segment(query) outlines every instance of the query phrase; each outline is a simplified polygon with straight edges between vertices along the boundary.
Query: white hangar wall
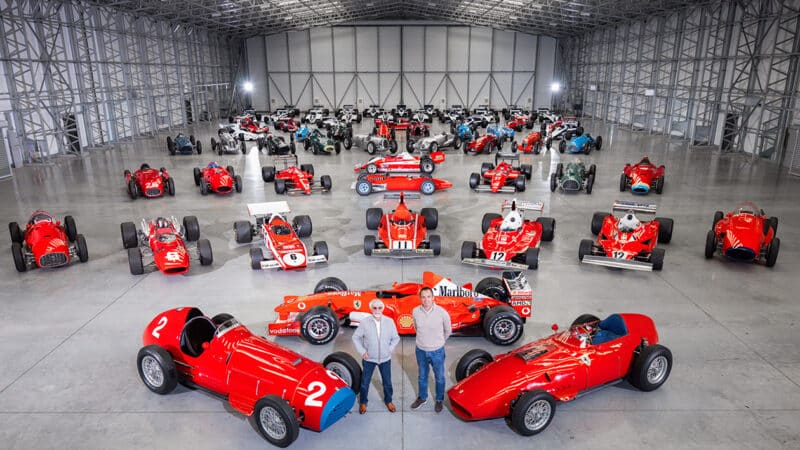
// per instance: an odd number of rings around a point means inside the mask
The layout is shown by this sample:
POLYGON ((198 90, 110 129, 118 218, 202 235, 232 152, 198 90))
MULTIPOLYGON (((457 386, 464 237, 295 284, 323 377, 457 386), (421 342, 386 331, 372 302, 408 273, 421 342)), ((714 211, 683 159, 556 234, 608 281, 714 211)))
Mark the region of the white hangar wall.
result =
POLYGON ((464 26, 393 25, 389 26, 348 26, 319 28, 252 38, 246 42, 249 76, 254 85, 252 104, 256 110, 269 110, 293 103, 303 110, 316 103, 332 108, 351 103, 362 109, 373 103, 390 108, 401 102, 413 107, 432 103, 439 108, 459 103, 470 108, 486 103, 499 108, 514 104, 530 107, 550 106, 555 57, 555 39, 516 32, 464 26))

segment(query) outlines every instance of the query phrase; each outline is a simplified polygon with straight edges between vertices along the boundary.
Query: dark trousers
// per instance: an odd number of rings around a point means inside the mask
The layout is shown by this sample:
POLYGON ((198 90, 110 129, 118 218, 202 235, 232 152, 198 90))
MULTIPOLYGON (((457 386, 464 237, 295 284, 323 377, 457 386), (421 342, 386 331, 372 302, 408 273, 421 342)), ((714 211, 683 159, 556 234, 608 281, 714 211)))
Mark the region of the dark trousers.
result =
POLYGON ((384 403, 389 404, 392 400, 393 390, 391 378, 391 360, 379 364, 377 363, 367 361, 362 359, 363 370, 360 389, 360 404, 368 404, 368 392, 374 370, 377 365, 379 369, 382 381, 384 398, 384 403))

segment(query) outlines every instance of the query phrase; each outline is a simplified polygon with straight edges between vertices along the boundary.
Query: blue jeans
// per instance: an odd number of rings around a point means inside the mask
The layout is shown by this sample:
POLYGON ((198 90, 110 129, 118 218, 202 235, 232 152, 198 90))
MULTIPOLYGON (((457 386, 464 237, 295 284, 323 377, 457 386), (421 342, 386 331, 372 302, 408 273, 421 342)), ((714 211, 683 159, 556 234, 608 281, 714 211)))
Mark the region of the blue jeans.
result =
POLYGON ((362 359, 362 363, 363 369, 360 390, 360 404, 368 404, 368 393, 370 382, 376 366, 378 367, 380 372, 382 381, 384 398, 384 403, 389 404, 392 400, 393 390, 391 378, 391 360, 379 364, 377 363, 367 361, 362 359))
POLYGON ((444 395, 445 383, 444 368, 445 352, 444 347, 431 351, 424 351, 417 347, 415 352, 419 370, 418 375, 419 398, 423 400, 427 400, 428 390, 429 364, 433 368, 435 383, 436 401, 440 402, 443 401, 444 395))

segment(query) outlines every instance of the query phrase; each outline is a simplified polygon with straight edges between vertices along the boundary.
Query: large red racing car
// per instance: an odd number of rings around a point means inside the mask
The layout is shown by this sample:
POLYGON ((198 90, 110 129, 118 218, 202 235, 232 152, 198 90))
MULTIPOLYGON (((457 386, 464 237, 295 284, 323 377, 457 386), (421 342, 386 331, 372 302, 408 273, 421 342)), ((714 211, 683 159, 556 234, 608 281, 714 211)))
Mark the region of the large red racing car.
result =
POLYGON ((445 154, 440 151, 435 151, 423 156, 417 156, 411 155, 407 150, 397 155, 391 156, 378 156, 374 157, 364 164, 356 164, 354 171, 372 174, 380 172, 385 173, 420 173, 431 174, 435 169, 436 165, 445 161, 445 154))
POLYGON ((620 191, 623 192, 629 188, 633 194, 647 194, 652 189, 658 194, 662 193, 664 188, 665 166, 663 165, 657 166, 651 163, 648 157, 644 156, 640 162, 632 165, 626 164, 620 177, 620 191))
POLYGON ((155 169, 151 168, 148 164, 144 163, 133 173, 129 170, 125 170, 124 174, 126 182, 127 191, 131 199, 135 199, 140 196, 147 198, 151 198, 160 197, 167 193, 171 196, 175 196, 175 188, 174 181, 165 168, 155 169))
POLYGON ((735 210, 725 213, 721 211, 715 211, 712 228, 707 234, 705 253, 706 258, 711 258, 717 251, 733 261, 757 262, 763 259, 767 267, 773 267, 776 262, 780 248, 780 239, 776 237, 778 222, 778 217, 767 217, 763 210, 751 202, 743 202, 738 205, 735 210))
POLYGON ((511 269, 538 269, 539 247, 541 241, 552 241, 555 228, 555 219, 547 217, 538 217, 535 221, 523 219, 523 211, 534 211, 541 212, 544 206, 542 202, 513 201, 503 201, 501 211, 509 210, 505 217, 495 213, 487 213, 483 216, 481 229, 484 234, 480 247, 473 241, 464 241, 461 248, 461 257, 462 263, 492 268, 511 269))
POLYGON ((514 163, 519 161, 519 157, 518 153, 506 154, 499 153, 495 155, 495 164, 487 162, 482 163, 480 174, 476 173, 471 174, 469 180, 469 187, 477 192, 508 193, 521 192, 525 190, 526 186, 526 179, 530 179, 532 175, 532 166, 528 164, 523 164, 515 166, 514 163))
POLYGON ((391 176, 383 174, 373 174, 363 173, 358 176, 357 180, 352 186, 359 195, 366 196, 373 192, 392 191, 418 191, 426 195, 430 195, 439 190, 447 189, 452 187, 452 183, 445 180, 430 177, 429 175, 415 176, 391 176))
POLYGON ((412 312, 415 307, 421 305, 419 290, 423 287, 431 287, 435 296, 435 302, 450 314, 453 333, 469 335, 482 332, 487 339, 498 345, 510 345, 521 337, 524 320, 531 315, 532 301, 532 290, 523 272, 503 272, 502 278, 488 277, 480 281, 473 290, 471 283, 459 286, 449 279, 432 272, 423 272, 422 282, 393 283, 388 290, 350 291, 342 280, 334 277, 325 278, 316 285, 313 295, 285 296, 283 302, 275 308, 279 318, 268 326, 268 334, 280 336, 301 336, 312 344, 325 344, 334 339, 342 323, 354 326, 371 315, 369 304, 372 299, 379 298, 385 303, 384 314, 395 322, 399 335, 415 335, 412 312))
POLYGON ((309 195, 313 192, 329 192, 332 187, 332 178, 328 175, 323 175, 315 179, 315 172, 312 164, 306 164, 298 165, 298 159, 296 155, 291 155, 275 156, 273 159, 276 165, 283 164, 283 169, 276 172, 276 166, 262 166, 262 178, 264 182, 274 182, 275 190, 277 194, 302 194, 309 195))
POLYGON ((668 379, 672 365, 672 355, 669 349, 659 344, 658 334, 652 319, 643 314, 612 314, 602 321, 590 314, 580 315, 567 330, 559 332, 557 325, 553 325, 554 334, 526 344, 507 353, 493 356, 483 350, 470 350, 458 362, 456 368, 456 384, 447 392, 453 412, 463 420, 472 421, 504 417, 511 428, 525 436, 535 435, 545 430, 554 416, 558 402, 569 402, 594 389, 625 380, 641 391, 649 392, 659 388, 668 379))
POLYGON ((585 263, 610 267, 649 271, 663 269, 664 249, 656 248, 656 243, 670 243, 673 227, 673 219, 657 217, 649 221, 641 221, 634 213, 647 214, 656 214, 656 205, 616 201, 613 206, 613 212, 623 211, 623 215, 616 217, 611 213, 599 212, 594 213, 591 224, 591 232, 597 236, 596 242, 588 239, 581 240, 579 248, 579 260, 585 263))
POLYGON ((211 246, 208 239, 199 239, 200 233, 199 223, 195 216, 187 216, 183 218, 182 225, 174 216, 167 219, 162 217, 152 220, 142 219, 139 231, 133 222, 123 222, 120 227, 123 246, 128 252, 128 260, 131 273, 135 275, 143 275, 145 266, 155 265, 161 272, 167 275, 185 274, 189 269, 191 259, 198 259, 203 266, 212 264, 213 258, 211 246))
MULTIPOLYGON (((438 224, 438 210, 434 208, 422 208, 419 213, 408 209, 405 203, 404 193, 400 192, 398 206, 388 214, 384 214, 382 208, 368 208, 366 214, 366 225, 368 230, 378 230, 378 239, 373 235, 364 236, 364 254, 368 256, 372 255, 405 258, 437 256, 441 253, 441 243, 440 236, 428 234, 428 230, 435 230, 438 224)), ((385 198, 397 197, 393 195, 386 194, 385 198)))
POLYGON ((315 431, 323 431, 346 415, 355 403, 355 389, 360 385, 361 371, 357 362, 346 353, 336 352, 327 356, 321 364, 304 357, 251 332, 230 314, 222 313, 210 318, 206 316, 196 307, 185 306, 159 313, 145 328, 142 337, 143 346, 137 356, 138 373, 145 386, 154 393, 164 395, 173 391, 179 383, 206 391, 223 399, 236 411, 251 418, 258 432, 273 445, 284 448, 297 439, 300 426, 315 431))
POLYGON ((221 194, 227 194, 235 191, 240 193, 242 190, 242 179, 240 175, 235 175, 234 168, 229 165, 225 169, 212 160, 205 168, 194 168, 193 173, 195 184, 200 187, 200 191, 202 195, 206 195, 210 192, 221 194))
POLYGON ((479 154, 484 152, 489 153, 493 151, 499 151, 502 146, 502 142, 495 135, 486 133, 485 135, 478 136, 467 145, 463 145, 463 151, 465 154, 470 153, 479 154))
POLYGON ((63 224, 45 211, 37 210, 32 213, 23 231, 17 222, 8 223, 12 244, 12 254, 16 269, 21 273, 33 268, 49 268, 62 266, 67 264, 76 257, 82 262, 88 261, 88 252, 84 236, 77 233, 76 223, 72 216, 65 216, 63 224))
POLYGON ((531 132, 518 143, 515 141, 512 142, 512 152, 520 151, 518 152, 528 153, 539 154, 541 150, 541 146, 543 145, 543 138, 541 132, 531 132))

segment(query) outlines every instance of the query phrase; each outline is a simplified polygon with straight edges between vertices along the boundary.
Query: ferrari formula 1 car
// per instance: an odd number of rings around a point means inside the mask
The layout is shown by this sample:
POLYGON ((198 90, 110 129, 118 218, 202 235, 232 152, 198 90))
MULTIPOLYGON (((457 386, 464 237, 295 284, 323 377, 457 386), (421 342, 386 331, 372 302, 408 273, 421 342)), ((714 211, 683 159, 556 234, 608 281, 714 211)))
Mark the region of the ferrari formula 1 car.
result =
POLYGON ((199 223, 195 216, 185 216, 181 225, 175 217, 166 218, 160 217, 154 220, 142 219, 140 231, 133 222, 123 222, 120 227, 123 246, 128 252, 128 260, 131 273, 135 275, 143 275, 145 266, 154 265, 163 273, 167 275, 185 274, 189 269, 191 259, 198 258, 202 266, 213 264, 213 256, 210 242, 206 239, 199 239, 200 233, 199 223), (145 257, 149 260, 147 264, 144 263, 145 257))
POLYGON ((251 332, 230 314, 222 313, 210 318, 206 316, 196 307, 185 306, 162 312, 147 325, 142 336, 143 345, 136 358, 139 376, 146 387, 155 394, 166 395, 173 391, 179 383, 201 389, 226 400, 233 409, 246 416, 250 417, 259 433, 269 442, 284 449, 298 438, 299 426, 316 431, 323 431, 346 415, 355 403, 356 397, 354 391, 360 385, 361 371, 358 363, 346 353, 336 352, 327 356, 321 365, 251 332))
POLYGON ((507 119, 506 127, 513 129, 517 132, 521 132, 524 127, 528 129, 533 129, 533 121, 530 115, 526 115, 517 113, 507 119))
POLYGON ((286 201, 248 204, 249 215, 255 218, 255 225, 248 221, 238 221, 234 223, 234 235, 237 243, 251 243, 254 236, 260 236, 270 257, 264 259, 261 247, 254 247, 250 249, 251 266, 254 270, 265 269, 299 270, 304 269, 310 264, 324 263, 328 262, 328 250, 326 242, 320 241, 312 244, 313 254, 309 256, 307 247, 300 238, 310 237, 312 230, 312 223, 310 217, 306 215, 295 216, 291 222, 288 221, 288 215, 291 211, 286 201))
POLYGON ((200 187, 200 191, 202 195, 206 195, 210 192, 221 194, 225 194, 232 193, 234 190, 240 194, 242 190, 242 179, 240 175, 236 175, 233 167, 229 165, 225 168, 219 166, 216 162, 212 161, 205 168, 194 168, 193 173, 195 184, 200 187))
POLYGON ((197 154, 202 154, 202 143, 196 140, 193 135, 187 136, 181 133, 179 133, 174 139, 167 135, 167 148, 170 155, 175 155, 176 153, 185 154, 193 154, 196 150, 197 154))
POLYGON ((308 195, 315 191, 329 192, 332 187, 332 178, 328 175, 323 175, 315 180, 314 168, 312 164, 308 164, 298 165, 298 159, 296 155, 274 157, 275 164, 283 164, 283 169, 276 172, 276 166, 266 166, 262 167, 262 178, 264 182, 275 182, 275 190, 277 194, 291 193, 289 194, 300 193, 308 195))
POLYGON ((439 149, 452 148, 457 150, 461 148, 462 142, 458 136, 443 132, 436 135, 416 140, 408 139, 406 145, 406 150, 409 152, 419 151, 420 152, 438 152, 439 149))
POLYGON ((373 235, 364 236, 364 254, 368 256, 373 255, 400 258, 407 258, 433 256, 438 256, 441 251, 441 244, 440 235, 428 235, 428 230, 435 230, 438 224, 438 211, 434 208, 423 208, 418 213, 407 208, 402 191, 399 196, 399 205, 390 213, 384 214, 382 208, 369 208, 366 213, 366 225, 368 230, 378 230, 378 239, 373 235))
POLYGON ((213 136, 211 139, 211 148, 212 152, 216 152, 220 155, 227 154, 235 154, 240 152, 243 154, 247 154, 247 148, 245 142, 242 140, 238 140, 234 135, 234 130, 230 127, 220 126, 218 132, 219 142, 213 136))
POLYGON ((598 136, 595 138, 590 134, 581 134, 575 137, 571 137, 569 141, 563 139, 559 144, 559 152, 562 153, 566 152, 571 154, 580 153, 588 154, 593 150, 602 150, 602 136, 598 136))
POLYGON ((85 239, 82 234, 78 234, 75 221, 72 216, 65 216, 63 224, 45 211, 39 210, 32 213, 23 231, 17 222, 8 223, 12 244, 12 255, 17 271, 22 272, 35 268, 51 268, 67 265, 76 257, 82 262, 87 262, 89 257, 85 239))
POLYGON ((504 417, 508 425, 521 435, 530 436, 544 431, 554 417, 557 403, 571 401, 597 388, 625 380, 641 391, 649 392, 659 388, 668 379, 672 365, 672 355, 669 349, 659 344, 658 333, 652 320, 643 314, 612 314, 602 321, 589 313, 579 316, 569 329, 559 332, 557 325, 553 325, 554 335, 531 342, 509 352, 493 357, 484 350, 469 350, 458 362, 456 368, 456 384, 447 392, 454 414, 467 421, 481 420, 504 417))
POLYGON ((446 277, 430 272, 423 272, 421 283, 394 283, 387 290, 349 290, 343 281, 334 277, 323 278, 316 286, 313 294, 298 296, 284 296, 283 303, 274 308, 279 318, 268 326, 268 334, 280 336, 301 336, 312 344, 326 344, 336 337, 341 324, 358 325, 360 321, 370 316, 369 304, 372 299, 379 298, 385 303, 384 315, 393 320, 400 335, 414 335, 415 331, 412 310, 421 304, 419 290, 423 287, 431 287, 435 296, 435 302, 450 314, 453 333, 470 335, 483 333, 486 338, 497 345, 511 345, 522 336, 523 319, 530 317, 532 305, 532 290, 523 272, 502 272, 502 279, 494 277, 484 278, 473 288, 471 283, 459 286, 446 277))
POLYGON ((541 212, 543 208, 543 202, 533 203, 514 199, 510 202, 504 201, 501 206, 501 211, 509 210, 504 217, 499 214, 487 213, 482 218, 482 230, 483 236, 480 247, 473 241, 464 241, 461 248, 461 259, 462 263, 492 268, 519 269, 538 269, 539 243, 553 241, 555 226, 555 219, 547 217, 539 217, 534 221, 524 219, 522 212, 527 211, 534 211, 541 212))
POLYGON ((376 173, 374 174, 363 173, 358 176, 357 180, 352 186, 359 195, 365 196, 374 192, 391 191, 418 191, 425 195, 430 195, 439 190, 443 190, 452 187, 452 183, 445 180, 430 177, 429 175, 415 176, 394 176, 376 173))
POLYGON ((490 153, 493 151, 498 151, 502 148, 502 143, 496 136, 491 134, 479 135, 476 130, 474 137, 474 140, 470 141, 468 144, 463 146, 463 151, 465 154, 470 153, 479 154, 484 153, 490 153))
POLYGON ((542 143, 542 134, 539 132, 530 132, 527 136, 523 138, 519 144, 515 140, 512 144, 512 152, 517 151, 527 153, 539 154, 541 150, 542 143))
POLYGON ((711 258, 716 251, 734 261, 757 262, 763 259, 767 267, 773 267, 776 262, 780 248, 780 239, 776 236, 778 225, 778 217, 767 217, 764 211, 751 202, 742 202, 734 210, 724 214, 720 211, 715 211, 712 228, 707 234, 705 253, 705 258, 711 258))
POLYGON ((531 178, 532 174, 532 166, 528 164, 523 164, 514 166, 514 162, 519 160, 518 154, 501 154, 499 153, 495 155, 495 164, 484 162, 481 167, 481 173, 471 173, 469 180, 469 187, 477 192, 507 193, 520 192, 524 191, 526 187, 525 180, 531 178))
POLYGON ((268 155, 281 155, 296 154, 296 147, 294 139, 294 135, 290 135, 289 142, 282 136, 277 136, 270 134, 264 139, 260 139, 258 142, 258 147, 259 151, 266 149, 268 155))
POLYGON ((131 199, 135 199, 140 196, 147 198, 153 198, 160 197, 167 193, 171 196, 175 196, 175 188, 174 181, 164 167, 157 170, 152 168, 145 163, 140 166, 140 169, 132 173, 130 170, 125 170, 124 174, 126 181, 127 192, 131 199))
POLYGON ((403 152, 395 156, 390 156, 374 157, 364 164, 357 164, 354 169, 355 172, 365 172, 371 174, 380 172, 385 173, 418 173, 431 174, 435 169, 436 165, 445 161, 445 155, 441 152, 431 152, 430 154, 418 157, 414 156, 407 152, 403 152))
POLYGON ((325 137, 319 129, 314 129, 307 138, 303 140, 304 149, 313 153, 314 154, 321 154, 330 155, 334 153, 338 155, 341 151, 342 143, 325 137))
POLYGON ((648 194, 652 188, 658 194, 662 194, 664 186, 665 169, 665 165, 657 166, 652 164, 646 155, 640 162, 632 165, 626 164, 620 177, 620 191, 623 192, 629 188, 633 194, 648 194))
POLYGON ((577 192, 584 189, 587 194, 591 194, 596 174, 596 164, 591 164, 587 170, 585 164, 579 160, 577 161, 568 163, 565 167, 560 161, 557 165, 555 173, 551 174, 550 179, 550 189, 552 193, 558 188, 565 192, 577 192))
POLYGON ((274 122, 274 128, 279 131, 283 131, 289 133, 295 133, 299 128, 299 124, 291 117, 282 117, 275 121, 274 122))
POLYGON ((416 120, 417 119, 412 119, 406 126, 406 137, 407 141, 410 137, 426 137, 430 136, 430 125, 416 120))
POLYGON ((656 217, 650 221, 642 221, 637 218, 635 212, 642 214, 656 214, 656 205, 616 201, 613 206, 613 212, 624 211, 620 218, 608 213, 600 212, 594 213, 591 225, 591 232, 598 237, 596 241, 585 239, 580 242, 578 257, 580 261, 589 264, 628 269, 649 271, 662 269, 665 251, 656 247, 656 243, 670 243, 673 229, 673 219, 656 217))
POLYGON ((259 123, 251 117, 246 117, 236 122, 236 127, 234 131, 239 140, 257 140, 266 136, 269 132, 269 128, 264 124, 259 123))

